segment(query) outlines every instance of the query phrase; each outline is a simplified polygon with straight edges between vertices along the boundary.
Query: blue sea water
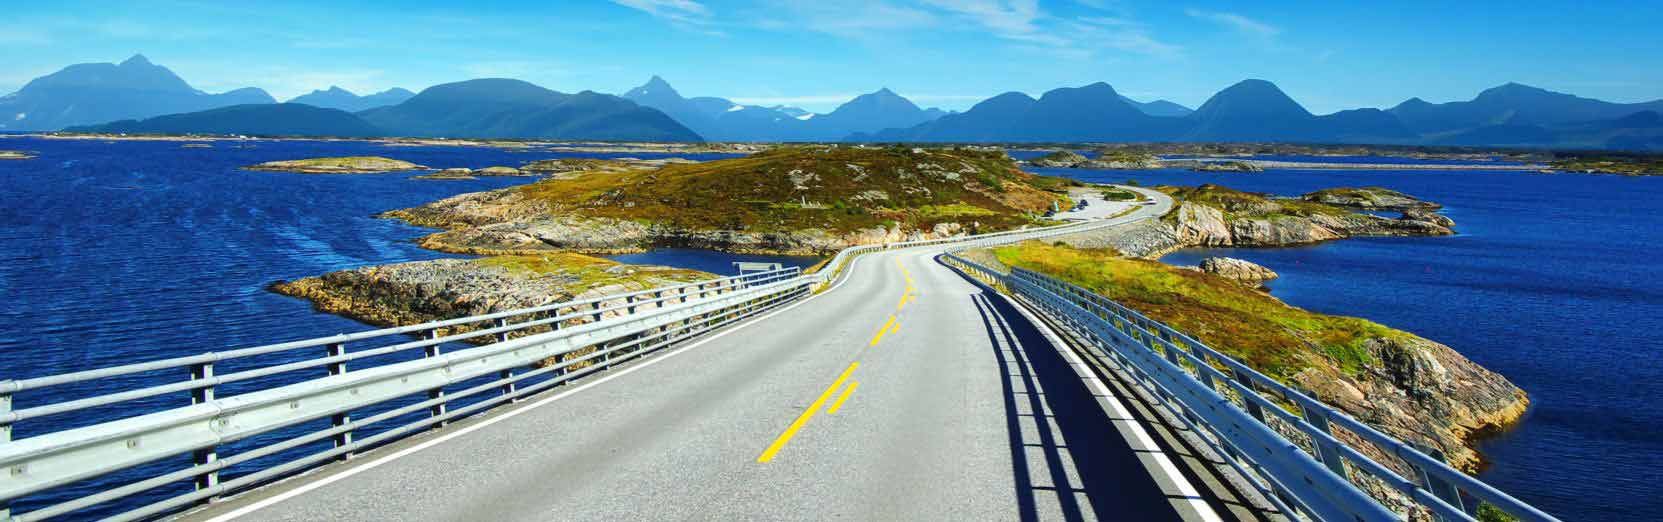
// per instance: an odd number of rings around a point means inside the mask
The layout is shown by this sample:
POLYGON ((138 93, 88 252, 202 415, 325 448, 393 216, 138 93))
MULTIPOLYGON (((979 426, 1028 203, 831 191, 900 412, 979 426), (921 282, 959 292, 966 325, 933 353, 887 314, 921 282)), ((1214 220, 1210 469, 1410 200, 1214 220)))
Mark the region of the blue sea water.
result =
POLYGON ((1663 511, 1663 340, 1663 276, 1663 178, 1466 171, 1336 171, 1273 170, 1261 173, 1206 173, 1177 170, 1139 171, 1035 170, 1105 183, 1133 179, 1145 185, 1213 183, 1249 191, 1293 196, 1325 187, 1384 186, 1444 204, 1460 235, 1434 238, 1363 238, 1295 248, 1190 250, 1169 254, 1163 261, 1192 265, 1204 256, 1227 255, 1263 264, 1282 275, 1270 284, 1273 294, 1293 305, 1325 313, 1361 316, 1447 344, 1476 362, 1503 375, 1529 393, 1533 408, 1517 427, 1481 446, 1492 465, 1480 478, 1567 520, 1608 521, 1654 519, 1663 511))

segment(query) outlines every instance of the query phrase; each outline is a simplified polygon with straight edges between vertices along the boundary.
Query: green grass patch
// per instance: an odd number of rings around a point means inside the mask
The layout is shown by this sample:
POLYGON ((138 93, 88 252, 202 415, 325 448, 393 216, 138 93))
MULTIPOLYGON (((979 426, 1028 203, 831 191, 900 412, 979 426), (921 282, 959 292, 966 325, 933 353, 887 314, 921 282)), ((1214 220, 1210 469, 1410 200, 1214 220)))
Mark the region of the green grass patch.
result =
POLYGON ((1362 345, 1371 338, 1409 335, 1363 319, 1315 313, 1287 305, 1276 298, 1221 277, 1174 267, 1153 261, 1124 258, 1109 250, 1090 250, 1033 242, 994 249, 999 260, 1008 265, 1030 269, 1081 285, 1173 327, 1273 377, 1285 381, 1299 371, 1313 366, 1334 367, 1349 375, 1356 375, 1374 358, 1362 345))

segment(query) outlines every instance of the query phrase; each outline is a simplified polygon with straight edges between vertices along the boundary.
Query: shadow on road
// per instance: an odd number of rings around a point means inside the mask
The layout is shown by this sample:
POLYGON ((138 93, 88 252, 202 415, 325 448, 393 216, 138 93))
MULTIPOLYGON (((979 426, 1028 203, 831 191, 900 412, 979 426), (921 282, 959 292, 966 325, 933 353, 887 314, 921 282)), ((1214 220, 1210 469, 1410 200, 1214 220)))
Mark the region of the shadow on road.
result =
POLYGON ((1015 491, 1023 520, 1038 520, 1042 511, 1058 509, 1065 520, 1109 519, 1120 520, 1175 520, 1179 518, 1132 448, 1123 439, 1084 381, 1029 321, 1002 298, 991 298, 984 292, 971 295, 994 347, 1005 379, 1003 384, 1012 458, 1015 464, 1015 491))

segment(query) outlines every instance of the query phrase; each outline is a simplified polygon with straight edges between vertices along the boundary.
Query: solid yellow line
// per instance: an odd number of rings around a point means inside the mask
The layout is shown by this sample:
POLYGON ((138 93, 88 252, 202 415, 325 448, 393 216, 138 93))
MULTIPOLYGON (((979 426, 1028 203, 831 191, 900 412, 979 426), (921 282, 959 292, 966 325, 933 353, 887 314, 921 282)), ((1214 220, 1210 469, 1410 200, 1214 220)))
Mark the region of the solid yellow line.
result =
POLYGON ((859 381, 851 381, 849 384, 827 410, 827 414, 836 414, 844 403, 859 385, 859 381))
POLYGON ((859 365, 858 361, 853 363, 838 377, 836 381, 819 396, 756 460, 760 463, 768 463, 814 415, 831 395, 835 391, 845 382, 859 365))
POLYGON ((896 320, 895 316, 892 314, 886 323, 874 337, 869 344, 869 346, 876 346, 882 338, 889 330, 890 326, 894 324, 896 320))

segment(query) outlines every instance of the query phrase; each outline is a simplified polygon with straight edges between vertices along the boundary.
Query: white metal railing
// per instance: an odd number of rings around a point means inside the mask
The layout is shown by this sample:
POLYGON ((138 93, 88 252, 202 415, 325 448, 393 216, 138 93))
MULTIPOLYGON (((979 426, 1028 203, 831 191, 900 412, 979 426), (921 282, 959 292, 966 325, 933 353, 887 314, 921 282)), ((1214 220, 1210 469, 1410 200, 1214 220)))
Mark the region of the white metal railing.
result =
POLYGON ((1406 514, 1397 513, 1364 492, 1357 481, 1366 477, 1397 492, 1442 520, 1472 521, 1480 501, 1525 521, 1557 521, 1554 517, 1447 465, 1443 460, 1396 439, 1264 374, 1182 333, 1083 287, 1019 267, 1004 273, 956 255, 957 249, 943 256, 947 264, 992 288, 1001 287, 1079 334, 1161 404, 1241 473, 1266 499, 1287 513, 1299 513, 1318 520, 1401 520, 1406 514), (1397 457, 1414 475, 1408 479, 1335 434, 1335 426, 1355 435, 1377 453, 1397 457), (1309 448, 1291 441, 1268 420, 1273 419, 1309 438, 1309 448), (1282 405, 1294 404, 1297 414, 1282 405))

